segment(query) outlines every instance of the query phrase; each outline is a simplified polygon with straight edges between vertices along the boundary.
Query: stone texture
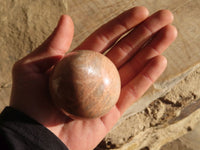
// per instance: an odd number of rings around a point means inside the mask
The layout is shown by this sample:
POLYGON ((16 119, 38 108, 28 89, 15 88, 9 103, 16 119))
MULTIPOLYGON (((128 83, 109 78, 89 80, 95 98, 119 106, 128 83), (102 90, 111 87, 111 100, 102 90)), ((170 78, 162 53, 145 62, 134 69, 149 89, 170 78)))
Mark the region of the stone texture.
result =
POLYGON ((178 149, 174 149, 176 150, 199 150, 200 148, 200 122, 198 122, 194 128, 194 129, 189 132, 185 135, 174 141, 165 145, 161 150, 167 150, 167 148, 174 147, 180 148, 178 149), (181 148, 182 146, 182 149, 181 148))
POLYGON ((116 104, 119 98, 121 89, 121 83, 119 74, 117 69, 113 63, 106 57, 98 52, 86 50, 79 50, 71 53, 65 57, 58 63, 56 65, 50 79, 50 91, 53 103, 63 112, 68 115, 75 118, 90 119, 98 118, 104 115, 109 112, 112 107, 116 104))
MULTIPOLYGON (((99 146, 98 150, 110 149, 129 150, 158 150, 167 143, 177 139, 178 138, 189 132, 190 135, 186 135, 180 139, 178 144, 171 145, 171 147, 174 146, 180 147, 180 143, 184 140, 187 146, 189 144, 194 146, 194 141, 196 140, 195 144, 199 145, 199 138, 195 138, 198 136, 197 131, 199 131, 198 125, 200 118, 200 91, 199 93, 200 85, 200 79, 199 81, 200 73, 200 68, 199 68, 193 72, 172 88, 170 92, 163 96, 157 99, 153 102, 144 110, 134 115, 127 118, 122 122, 119 123, 106 137, 99 146), (196 137, 192 137, 195 133, 196 137), (190 139, 196 139, 191 141, 190 139)), ((183 145, 185 144, 181 144, 182 147, 187 147, 183 145)), ((161 149, 164 150, 170 150, 168 149, 161 149)), ((182 150, 188 150, 186 149, 179 149, 182 150)))
POLYGON ((111 1, 105 0, 75 0, 71 1, 61 0, 47 0, 43 1, 37 0, 0 0, 0 46, 1 44, 0 55, 0 111, 8 103, 11 84, 11 69, 14 62, 31 51, 41 43, 51 32, 54 28, 60 15, 66 12, 67 4, 69 9, 69 13, 73 18, 75 26, 75 34, 73 43, 71 49, 75 48, 80 42, 101 25, 122 12, 127 9, 137 5, 145 5, 152 13, 159 9, 169 9, 175 14, 175 24, 179 32, 178 40, 173 44, 164 55, 168 58, 168 68, 158 81, 149 89, 144 96, 127 111, 115 127, 108 135, 103 143, 105 147, 115 148, 120 147, 125 150, 132 149, 151 149, 156 150, 166 143, 171 141, 179 137, 188 132, 188 129, 193 128, 199 118, 199 109, 188 112, 188 116, 170 124, 167 122, 178 117, 182 110, 194 102, 199 98, 199 69, 195 70, 200 66, 199 62, 200 55, 199 51, 200 43, 200 30, 199 26, 200 22, 200 0, 142 0, 115 0, 111 1), (192 71, 194 78, 188 76, 192 71))
POLYGON ((180 138, 180 140, 182 144, 183 145, 188 148, 192 149, 193 150, 199 150, 200 148, 200 122, 198 122, 195 127, 194 130, 185 135, 180 138))
POLYGON ((170 150, 168 149, 177 150, 199 150, 200 148, 200 122, 198 122, 195 126, 193 130, 192 128, 190 132, 189 130, 189 132, 178 139, 169 143, 168 143, 161 148, 161 150, 170 150))
POLYGON ((189 148, 182 143, 179 139, 176 140, 167 144, 163 146, 160 150, 191 150, 193 149, 189 148))
POLYGON ((66 0, 47 0, 43 1, 37 0, 31 1, 33 0, 0 0, 0 30, 1 28, 0 35, 0 46, 1 44, 0 53, 0 110, 2 110, 8 103, 11 85, 11 71, 13 63, 17 60, 33 50, 51 33, 55 26, 61 14, 66 13, 67 9, 67 5, 66 0))

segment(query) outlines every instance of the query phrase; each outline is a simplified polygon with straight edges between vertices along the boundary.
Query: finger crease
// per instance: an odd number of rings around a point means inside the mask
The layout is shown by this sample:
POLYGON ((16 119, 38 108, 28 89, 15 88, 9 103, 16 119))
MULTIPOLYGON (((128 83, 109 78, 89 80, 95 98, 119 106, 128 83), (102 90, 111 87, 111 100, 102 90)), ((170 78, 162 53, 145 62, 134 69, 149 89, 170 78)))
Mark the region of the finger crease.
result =
POLYGON ((130 43, 126 41, 125 43, 124 41, 123 47, 125 47, 120 49, 122 50, 127 54, 129 54, 133 49, 133 45, 130 43))
POLYGON ((118 19, 117 20, 118 24, 123 28, 124 28, 125 31, 131 29, 129 27, 125 22, 121 21, 121 18, 120 18, 118 19))
POLYGON ((153 33, 154 33, 152 29, 150 29, 147 25, 143 24, 143 28, 150 33, 151 36, 153 33))
POLYGON ((65 53, 63 49, 55 48, 54 47, 50 45, 48 49, 48 51, 54 54, 59 55, 63 55, 63 53, 65 53))
POLYGON ((143 73, 143 76, 147 79, 152 83, 154 82, 154 81, 151 76, 147 73, 143 73))
POLYGON ((105 34, 104 35, 100 34, 96 37, 99 37, 96 39, 99 39, 102 43, 107 44, 110 38, 105 34))
POLYGON ((106 131, 107 133, 109 131, 109 127, 108 129, 107 125, 102 117, 101 116, 100 120, 102 124, 102 125, 106 131))
POLYGON ((134 98, 135 99, 137 99, 139 97, 137 92, 135 86, 130 86, 129 84, 127 91, 127 93, 131 94, 134 98))
POLYGON ((152 47, 150 48, 158 55, 160 55, 160 53, 156 48, 152 47))
POLYGON ((118 49, 120 53, 120 57, 123 57, 127 55, 127 53, 124 49, 124 48, 121 47, 123 46, 118 45, 118 49))

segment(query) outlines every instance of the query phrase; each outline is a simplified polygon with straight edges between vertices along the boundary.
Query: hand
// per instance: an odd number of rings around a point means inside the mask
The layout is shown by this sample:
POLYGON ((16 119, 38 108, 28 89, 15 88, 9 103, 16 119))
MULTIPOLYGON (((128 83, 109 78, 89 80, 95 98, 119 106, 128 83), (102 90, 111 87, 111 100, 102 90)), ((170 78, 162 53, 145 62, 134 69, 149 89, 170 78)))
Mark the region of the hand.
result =
POLYGON ((13 68, 13 83, 10 106, 22 111, 42 124, 54 133, 71 150, 76 150, 80 149, 85 150, 90 150, 96 147, 98 144, 110 130, 127 108, 142 96, 145 92, 163 72, 167 64, 166 58, 160 54, 175 40, 177 33, 176 28, 170 25, 173 20, 173 15, 167 10, 161 10, 150 16, 148 16, 148 10, 143 7, 135 7, 125 12, 101 27, 90 36, 79 46, 75 50, 87 49, 104 53, 107 49, 111 48, 109 52, 105 55, 110 59, 111 59, 118 69, 121 77, 122 87, 120 97, 116 105, 112 108, 110 112, 100 118, 89 120, 73 120, 63 114, 51 103, 51 99, 48 88, 49 73, 51 72, 51 68, 59 61, 60 61, 69 49, 73 36, 73 23, 70 17, 66 15, 62 16, 56 28, 50 37, 39 47, 31 53, 17 62, 16 63, 13 68), (122 38, 119 38, 128 31, 131 31, 122 38))

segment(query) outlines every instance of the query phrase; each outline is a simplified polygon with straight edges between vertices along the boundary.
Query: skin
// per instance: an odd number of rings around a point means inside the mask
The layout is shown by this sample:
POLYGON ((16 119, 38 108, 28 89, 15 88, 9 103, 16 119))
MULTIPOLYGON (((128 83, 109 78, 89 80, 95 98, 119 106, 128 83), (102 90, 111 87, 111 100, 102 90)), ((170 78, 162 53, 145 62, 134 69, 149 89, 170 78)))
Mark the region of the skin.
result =
POLYGON ((99 143, 111 129, 122 115, 126 109, 142 96, 146 90, 150 87, 166 68, 167 62, 166 58, 161 55, 166 49, 175 39, 177 35, 176 27, 172 26, 173 16, 171 12, 167 10, 161 10, 150 16, 147 9, 143 7, 135 7, 125 12, 99 28, 84 41, 75 50, 87 49, 103 53, 109 48, 112 47, 106 55, 117 67, 120 74, 122 84, 120 97, 116 105, 107 114, 100 118, 89 120, 85 120, 71 119, 63 114, 51 103, 51 99, 48 88, 49 75, 54 65, 61 60, 69 48, 72 41, 74 28, 73 23, 70 17, 66 15, 61 16, 57 26, 54 31, 46 41, 34 51, 15 63, 13 70, 13 84, 10 105, 11 106, 25 113, 42 124, 52 132, 71 150, 75 150, 79 149, 86 150, 91 150, 96 147, 99 143), (129 33, 118 41, 119 38, 128 31, 131 31, 129 33))

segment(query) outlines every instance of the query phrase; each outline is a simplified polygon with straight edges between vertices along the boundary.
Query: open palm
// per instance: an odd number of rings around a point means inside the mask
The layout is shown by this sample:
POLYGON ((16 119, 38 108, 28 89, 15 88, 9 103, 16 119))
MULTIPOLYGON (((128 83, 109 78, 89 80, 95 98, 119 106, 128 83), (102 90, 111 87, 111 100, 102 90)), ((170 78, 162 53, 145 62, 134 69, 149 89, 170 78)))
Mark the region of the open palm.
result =
POLYGON ((56 28, 50 37, 39 47, 31 53, 17 62, 16 63, 13 68, 13 85, 10 105, 18 110, 22 111, 42 124, 57 136, 71 150, 90 150, 96 147, 98 144, 110 130, 128 107, 143 95, 143 94, 163 72, 167 64, 166 58, 160 54, 175 40, 177 32, 175 28, 170 24, 173 20, 173 15, 167 10, 161 10, 150 16, 148 16, 148 12, 146 8, 142 7, 135 7, 125 12, 101 27, 92 34, 79 46, 74 50, 91 50, 104 53, 109 49, 111 50, 105 54, 116 66, 118 68, 121 79, 122 87, 120 97, 116 105, 112 108, 110 112, 100 118, 89 120, 73 120, 63 114, 51 103, 51 99, 48 88, 49 75, 51 72, 53 66, 62 59, 65 54, 69 49, 73 36, 73 23, 70 17, 66 15, 62 16, 56 28), (126 33, 126 36, 120 37, 126 33))

